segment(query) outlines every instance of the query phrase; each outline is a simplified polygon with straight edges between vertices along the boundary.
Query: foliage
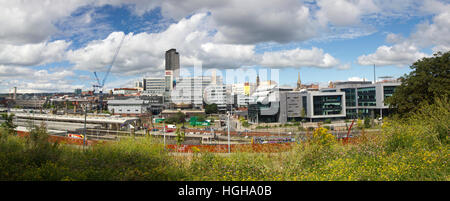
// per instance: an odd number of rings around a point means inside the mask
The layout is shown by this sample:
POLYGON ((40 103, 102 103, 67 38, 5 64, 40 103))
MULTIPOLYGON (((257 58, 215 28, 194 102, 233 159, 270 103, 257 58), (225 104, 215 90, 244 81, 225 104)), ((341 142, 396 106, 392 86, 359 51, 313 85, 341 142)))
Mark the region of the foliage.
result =
POLYGON ((181 132, 180 129, 181 128, 177 128, 176 133, 176 140, 178 145, 182 144, 184 142, 185 138, 185 132, 181 132))
POLYGON ((385 118, 381 133, 367 133, 363 136, 354 139, 353 143, 344 145, 336 140, 326 128, 316 128, 308 140, 292 145, 291 151, 267 153, 239 152, 227 154, 202 153, 198 147, 191 148, 194 153, 181 156, 168 154, 163 147, 160 140, 148 137, 134 140, 132 138, 110 143, 95 145, 83 150, 79 147, 59 145, 53 148, 53 144, 46 141, 43 126, 36 128, 35 133, 28 138, 23 138, 8 135, 5 139, 0 141, 0 180, 113 180, 117 181, 128 180, 158 180, 249 181, 277 181, 281 180, 294 181, 328 180, 337 181, 407 181, 450 181, 450 169, 448 165, 450 153, 449 148, 450 105, 447 99, 435 99, 434 104, 421 104, 414 114, 407 117, 395 117, 385 118))
POLYGON ((11 135, 15 134, 15 128, 17 127, 13 122, 14 114, 12 114, 8 115, 7 113, 3 113, 1 116, 1 119, 5 121, 0 125, 0 126, 3 130, 4 129, 6 134, 11 135))
POLYGON ((395 108, 400 116, 404 116, 410 113, 414 113, 416 110, 418 105, 424 103, 433 103, 436 98, 443 97, 450 97, 450 51, 443 54, 441 52, 434 54, 434 57, 417 60, 410 68, 414 70, 407 75, 400 78, 402 83, 401 86, 397 87, 392 97, 389 97, 386 101, 391 108, 395 108))
POLYGON ((364 128, 370 128, 371 126, 371 119, 369 117, 365 117, 364 120, 364 128))
POLYGON ((208 114, 213 114, 218 113, 218 111, 217 104, 213 103, 214 104, 207 104, 205 107, 205 113, 208 114))
POLYGON ((364 128, 364 125, 362 120, 361 119, 357 119, 356 123, 357 127, 357 128, 362 129, 364 128))
POLYGON ((187 120, 185 120, 186 116, 185 114, 179 111, 176 114, 168 118, 164 119, 165 123, 173 124, 172 123, 178 124, 176 123, 183 123, 187 120))

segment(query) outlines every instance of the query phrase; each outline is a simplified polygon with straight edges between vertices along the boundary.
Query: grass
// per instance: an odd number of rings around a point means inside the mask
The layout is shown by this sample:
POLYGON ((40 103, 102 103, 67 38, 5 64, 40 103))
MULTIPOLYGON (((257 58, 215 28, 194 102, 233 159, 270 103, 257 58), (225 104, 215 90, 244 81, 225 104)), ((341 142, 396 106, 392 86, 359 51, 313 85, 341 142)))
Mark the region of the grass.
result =
POLYGON ((381 133, 368 133, 358 138, 356 143, 344 145, 334 139, 325 128, 316 129, 311 140, 294 146, 290 151, 277 153, 263 153, 241 152, 230 154, 197 153, 191 154, 171 154, 165 151, 159 140, 149 137, 139 140, 128 139, 119 142, 93 146, 85 150, 79 147, 52 144, 45 140, 45 131, 36 129, 30 138, 20 138, 1 131, 0 146, 0 180, 113 180, 117 181, 132 180, 162 180, 251 181, 297 181, 326 180, 339 181, 343 180, 384 181, 407 181, 412 180, 429 181, 446 181, 450 180, 449 155, 449 105, 447 101, 438 102, 432 105, 423 105, 416 115, 400 119, 395 117, 385 121, 381 133))

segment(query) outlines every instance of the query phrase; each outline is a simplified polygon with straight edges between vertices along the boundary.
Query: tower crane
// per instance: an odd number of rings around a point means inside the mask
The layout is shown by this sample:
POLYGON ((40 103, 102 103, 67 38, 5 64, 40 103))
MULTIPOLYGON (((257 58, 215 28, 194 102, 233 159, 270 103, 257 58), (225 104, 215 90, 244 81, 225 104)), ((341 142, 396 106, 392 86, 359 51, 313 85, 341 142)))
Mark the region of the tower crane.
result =
POLYGON ((121 40, 117 49, 116 50, 111 62, 110 65, 107 66, 107 70, 105 75, 101 83, 96 72, 94 72, 94 75, 96 79, 97 83, 97 85, 93 84, 93 89, 95 93, 95 88, 98 88, 99 92, 99 101, 98 108, 96 109, 100 110, 101 113, 103 109, 103 88, 106 80, 116 59, 121 47, 123 42, 126 35, 124 32, 124 35, 121 40))

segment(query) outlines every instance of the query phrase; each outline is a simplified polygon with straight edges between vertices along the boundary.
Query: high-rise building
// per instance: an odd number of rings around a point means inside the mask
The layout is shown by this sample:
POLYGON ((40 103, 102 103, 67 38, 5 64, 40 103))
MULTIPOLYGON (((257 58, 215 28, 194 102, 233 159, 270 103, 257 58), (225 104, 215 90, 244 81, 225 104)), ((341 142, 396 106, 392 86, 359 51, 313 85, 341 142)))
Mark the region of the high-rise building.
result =
POLYGON ((166 90, 168 93, 173 90, 174 86, 174 84, 179 77, 180 73, 180 68, 179 53, 175 51, 177 50, 175 49, 171 49, 165 52, 165 76, 166 90))
POLYGON ((175 79, 175 80, 179 77, 180 73, 180 64, 179 53, 175 51, 177 50, 175 49, 171 49, 165 52, 165 70, 168 71, 172 71, 173 76, 175 79))

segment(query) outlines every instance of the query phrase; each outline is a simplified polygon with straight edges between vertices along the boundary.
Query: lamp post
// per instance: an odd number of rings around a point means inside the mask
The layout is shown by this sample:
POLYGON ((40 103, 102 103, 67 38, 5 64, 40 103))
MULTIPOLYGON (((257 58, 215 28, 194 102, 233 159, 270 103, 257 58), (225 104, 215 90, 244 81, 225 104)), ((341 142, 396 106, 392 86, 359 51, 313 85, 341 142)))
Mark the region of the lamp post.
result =
POLYGON ((163 139, 164 145, 164 149, 166 149, 166 132, 165 125, 165 121, 163 121, 163 134, 164 138, 163 139))
POLYGON ((228 129, 228 153, 231 153, 230 148, 230 113, 226 116, 228 116, 228 121, 227 125, 228 129))
POLYGON ((86 137, 87 139, 86 132, 86 127, 87 113, 87 105, 85 105, 85 114, 84 118, 85 116, 84 121, 84 131, 83 142, 83 146, 87 145, 86 144, 86 137))

